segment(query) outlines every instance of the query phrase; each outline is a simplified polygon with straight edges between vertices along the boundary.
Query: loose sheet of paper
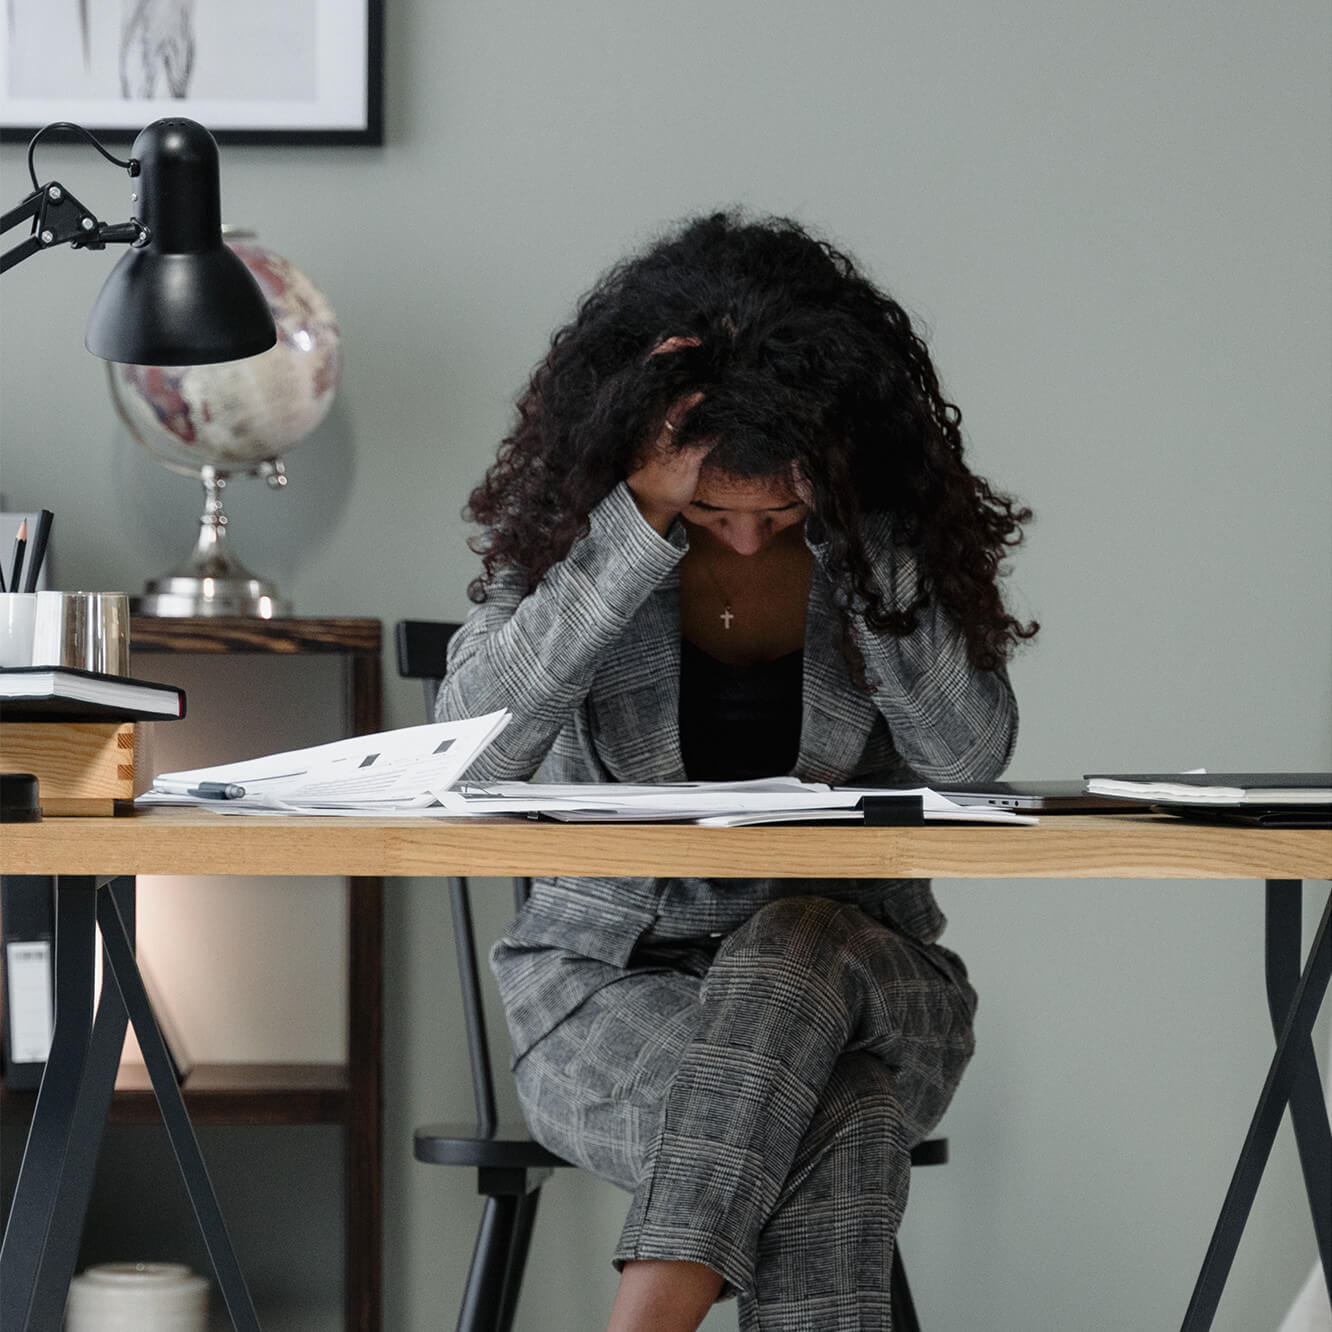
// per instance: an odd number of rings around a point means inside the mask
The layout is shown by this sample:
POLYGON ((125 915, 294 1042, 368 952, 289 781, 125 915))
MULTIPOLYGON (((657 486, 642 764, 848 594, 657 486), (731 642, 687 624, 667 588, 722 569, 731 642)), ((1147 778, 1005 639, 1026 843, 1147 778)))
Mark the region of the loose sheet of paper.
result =
POLYGON ((958 821, 1015 825, 1033 825, 1039 822, 1038 817, 996 807, 964 806, 928 788, 903 789, 849 788, 834 788, 833 794, 840 798, 837 804, 827 807, 793 808, 762 813, 741 812, 716 814, 698 818, 699 825, 715 827, 734 827, 763 824, 834 821, 863 822, 863 813, 858 807, 860 800, 867 797, 900 796, 917 796, 922 800, 922 819, 926 822, 958 821))
POLYGON ((686 782, 643 785, 612 783, 547 784, 526 782, 462 783, 452 790, 437 789, 433 792, 444 812, 456 815, 541 814, 567 821, 611 821, 686 820, 717 813, 759 813, 772 809, 845 807, 855 803, 823 784, 804 782, 788 776, 729 783, 686 782))
POLYGON ((450 787, 509 721, 509 713, 502 711, 472 719, 402 728, 229 764, 162 774, 154 779, 152 790, 136 802, 141 804, 188 803, 236 810, 259 808, 295 810, 337 807, 381 811, 434 804, 430 789, 450 787), (225 798, 199 794, 209 788, 230 788, 241 793, 225 798))

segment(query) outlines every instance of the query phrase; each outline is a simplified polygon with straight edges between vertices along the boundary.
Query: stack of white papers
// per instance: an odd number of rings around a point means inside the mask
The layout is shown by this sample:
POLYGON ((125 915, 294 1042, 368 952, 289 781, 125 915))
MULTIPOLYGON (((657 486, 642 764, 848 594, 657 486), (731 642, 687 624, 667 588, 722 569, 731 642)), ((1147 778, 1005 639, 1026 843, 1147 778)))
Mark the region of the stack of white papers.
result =
POLYGON ((236 812, 263 810, 286 812, 398 812, 434 805, 433 789, 448 789, 508 722, 510 713, 500 711, 477 718, 393 730, 218 766, 160 774, 135 804, 200 804, 236 812))
POLYGON ((466 770, 507 724, 510 714, 503 710, 473 719, 405 728, 239 762, 159 775, 138 805, 194 804, 230 813, 421 817, 541 817, 567 821, 695 821, 713 826, 836 819, 860 822, 862 798, 887 795, 920 797, 925 819, 1018 824, 1036 823, 1036 818, 997 808, 961 806, 928 789, 835 788, 784 776, 736 783, 690 782, 674 784, 546 784, 523 781, 470 783, 463 780, 466 770))
POLYGON ((694 782, 637 786, 625 784, 540 784, 527 782, 463 783, 453 790, 435 793, 444 812, 457 815, 536 814, 565 822, 646 821, 695 821, 706 826, 736 826, 782 822, 855 821, 863 819, 859 805, 864 796, 919 796, 926 820, 959 818, 976 822, 1035 823, 1037 819, 1000 809, 964 807, 927 788, 889 791, 881 788, 831 787, 790 777, 776 777, 738 782, 694 782))

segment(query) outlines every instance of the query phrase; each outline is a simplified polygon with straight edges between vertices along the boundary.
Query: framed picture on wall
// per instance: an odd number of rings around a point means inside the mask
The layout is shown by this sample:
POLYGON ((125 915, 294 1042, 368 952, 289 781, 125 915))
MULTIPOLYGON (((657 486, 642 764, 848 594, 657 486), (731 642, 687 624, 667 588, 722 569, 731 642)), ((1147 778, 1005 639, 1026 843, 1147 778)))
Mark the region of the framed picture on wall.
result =
POLYGON ((383 46, 384 0, 151 0, 5 0, 5 20, 0 26, 0 139, 25 140, 46 123, 73 120, 109 142, 130 141, 147 123, 175 114, 199 121, 221 142, 263 144, 381 144, 383 140, 383 46))

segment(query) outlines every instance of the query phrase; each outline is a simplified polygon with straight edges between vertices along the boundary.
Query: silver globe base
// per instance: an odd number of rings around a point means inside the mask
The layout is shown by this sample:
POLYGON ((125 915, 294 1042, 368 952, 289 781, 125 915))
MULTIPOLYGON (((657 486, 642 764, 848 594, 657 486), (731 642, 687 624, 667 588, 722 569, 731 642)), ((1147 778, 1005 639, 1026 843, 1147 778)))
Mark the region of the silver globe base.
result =
POLYGON ((132 609, 139 614, 167 617, 202 616, 237 616, 267 619, 289 615, 291 604, 279 595, 275 585, 255 577, 219 579, 214 577, 191 577, 176 574, 148 581, 143 595, 132 600, 132 609))
MULTIPOLYGON (((132 609, 139 614, 167 617, 204 616, 238 616, 268 619, 291 614, 291 603, 280 595, 275 585, 254 575, 231 553, 221 495, 226 486, 227 474, 205 464, 199 471, 206 497, 195 547, 184 564, 163 577, 148 581, 143 596, 133 599, 132 609)), ((277 487, 286 483, 281 464, 270 460, 266 474, 270 485, 277 487)))

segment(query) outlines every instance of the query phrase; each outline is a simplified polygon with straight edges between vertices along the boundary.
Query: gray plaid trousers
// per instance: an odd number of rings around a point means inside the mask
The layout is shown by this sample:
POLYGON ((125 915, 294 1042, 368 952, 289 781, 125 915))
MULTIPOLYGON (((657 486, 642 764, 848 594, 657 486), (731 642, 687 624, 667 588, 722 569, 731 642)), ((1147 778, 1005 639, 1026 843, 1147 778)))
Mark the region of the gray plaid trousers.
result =
MULTIPOLYGON (((726 1293, 738 1293, 743 1332, 794 1332, 890 1329, 889 1282, 893 1245, 908 1191, 910 1150, 942 1117, 971 1053, 975 998, 960 960, 948 950, 893 931, 852 904, 797 896, 772 901, 724 939, 710 960, 708 948, 647 949, 518 1060, 515 1078, 532 1135, 553 1151, 634 1192, 614 1262, 648 1257, 702 1262, 723 1274, 726 1293)), ((500 943, 494 961, 502 974, 510 947, 500 943)))

